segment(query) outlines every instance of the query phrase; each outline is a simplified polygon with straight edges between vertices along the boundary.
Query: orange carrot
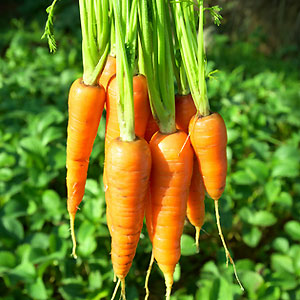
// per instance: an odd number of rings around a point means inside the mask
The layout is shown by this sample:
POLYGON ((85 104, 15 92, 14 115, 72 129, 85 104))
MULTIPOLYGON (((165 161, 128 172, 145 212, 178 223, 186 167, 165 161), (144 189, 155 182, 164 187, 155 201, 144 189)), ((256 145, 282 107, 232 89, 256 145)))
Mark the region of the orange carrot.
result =
POLYGON ((151 155, 149 146, 145 140, 138 138, 131 142, 123 141, 119 138, 112 140, 107 149, 106 158, 106 176, 108 188, 106 191, 106 197, 109 229, 112 237, 112 247, 111 254, 114 271, 117 277, 123 282, 131 266, 136 249, 142 227, 145 210, 145 202, 149 181, 151 165, 151 155))
POLYGON ((191 94, 186 94, 188 95, 176 95, 175 100, 175 108, 176 110, 175 114, 176 120, 176 125, 178 129, 182 130, 187 133, 188 133, 188 129, 190 120, 196 113, 196 108, 193 100, 191 94))
MULTIPOLYGON (((150 110, 147 87, 147 82, 145 76, 141 75, 137 75, 133 77, 133 94, 134 100, 135 122, 135 134, 140 137, 144 137, 147 125, 148 120, 151 113, 150 110)), ((106 107, 107 105, 106 125, 105 148, 107 148, 109 144, 113 139, 117 138, 120 134, 118 119, 118 103, 117 105, 118 97, 118 86, 117 81, 115 77, 113 77, 108 85, 106 107)))
POLYGON ((171 289, 173 282, 173 273, 181 255, 180 248, 180 240, 182 233, 184 224, 188 194, 192 174, 193 162, 193 152, 189 140, 183 149, 181 149, 188 136, 182 131, 176 131, 175 133, 169 134, 164 134, 157 132, 152 138, 150 142, 150 147, 153 161, 150 181, 151 203, 151 212, 153 232, 153 254, 158 264, 164 275, 167 289, 167 300, 170 296, 171 289))
POLYGON ((212 199, 217 200, 221 197, 225 187, 227 171, 227 159, 226 154, 227 136, 225 123, 221 116, 217 113, 213 113, 204 117, 199 117, 196 115, 191 119, 189 129, 191 141, 199 163, 199 168, 203 178, 205 189, 212 199))
POLYGON ((77 79, 72 85, 70 89, 68 102, 69 108, 68 136, 67 139, 67 189, 68 197, 67 204, 70 217, 72 240, 73 238, 73 250, 72 254, 76 259, 76 244, 74 230, 74 223, 75 215, 84 195, 89 159, 97 132, 105 101, 105 92, 103 86, 89 86, 84 84, 81 79, 77 79))
MULTIPOLYGON (((199 171, 198 163, 196 157, 194 157, 193 174, 191 181, 191 184, 189 192, 189 197, 187 203, 187 216, 190 222, 196 229, 196 233, 195 240, 198 249, 199 247, 199 243, 200 231, 202 226, 204 222, 205 212, 205 206, 204 202, 205 196, 205 190, 202 177, 199 171)), ((190 120, 196 113, 196 108, 193 101, 191 94, 185 95, 176 95, 175 99, 176 111, 176 126, 180 129, 187 133, 190 120)))
POLYGON ((146 127, 145 138, 145 140, 149 143, 153 135, 158 131, 159 131, 159 128, 155 120, 152 115, 151 113, 146 127))
POLYGON ((187 217, 190 222, 196 229, 196 234, 195 239, 197 247, 199 249, 199 244, 200 230, 204 223, 205 213, 205 202, 204 204, 205 196, 205 190, 202 177, 198 166, 198 162, 196 158, 194 158, 193 175, 191 180, 191 184, 189 192, 189 196, 187 204, 187 217))
POLYGON ((100 76, 99 77, 98 83, 102 85, 105 89, 106 90, 109 83, 112 78, 116 73, 116 59, 114 56, 110 55, 108 55, 106 63, 102 72, 100 76))

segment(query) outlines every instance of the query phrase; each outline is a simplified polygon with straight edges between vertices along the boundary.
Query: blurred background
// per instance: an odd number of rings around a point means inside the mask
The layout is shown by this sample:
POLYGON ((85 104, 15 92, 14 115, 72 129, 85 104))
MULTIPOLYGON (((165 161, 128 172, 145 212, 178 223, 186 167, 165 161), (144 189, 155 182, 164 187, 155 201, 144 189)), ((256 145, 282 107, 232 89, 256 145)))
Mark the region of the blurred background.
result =
MULTIPOLYGON (((209 70, 219 69, 215 80, 209 80, 208 91, 212 109, 221 113, 227 125, 229 138, 228 145, 229 170, 226 189, 220 201, 221 221, 228 245, 233 254, 240 277, 246 291, 242 293, 233 276, 232 266, 225 267, 225 257, 216 228, 212 201, 206 198, 206 220, 200 242, 200 253, 196 253, 193 227, 187 221, 182 239, 182 256, 176 269, 172 300, 283 299, 300 299, 300 181, 299 173, 300 159, 300 74, 300 2, 289 0, 264 0, 256 1, 207 1, 209 5, 219 4, 222 8, 222 26, 216 27, 207 20, 209 70)), ((75 222, 78 241, 78 260, 72 259, 68 217, 66 208, 65 159, 68 90, 73 80, 82 74, 80 25, 77 1, 66 0, 57 2, 54 28, 58 46, 57 54, 50 54, 45 40, 41 39, 47 15, 45 10, 51 1, 11 0, 0 3, 0 264, 0 298, 4 300, 42 299, 110 299, 114 287, 110 253, 110 239, 106 225, 105 204, 102 180, 105 118, 102 118, 91 159, 85 196, 75 222)), ((151 246, 144 228, 135 259, 127 280, 127 299, 132 300, 144 299, 144 279, 150 258, 151 246)), ((164 299, 164 281, 158 267, 154 266, 150 279, 151 300, 164 299)))

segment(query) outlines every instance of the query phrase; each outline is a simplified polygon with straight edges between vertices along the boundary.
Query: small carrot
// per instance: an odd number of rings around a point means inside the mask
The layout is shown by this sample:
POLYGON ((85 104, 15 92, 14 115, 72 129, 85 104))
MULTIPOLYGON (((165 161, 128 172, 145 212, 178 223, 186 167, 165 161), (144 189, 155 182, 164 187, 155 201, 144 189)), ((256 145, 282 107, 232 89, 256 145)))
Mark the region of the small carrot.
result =
POLYGON ((102 85, 105 89, 106 90, 109 83, 112 78, 116 73, 116 59, 114 56, 110 55, 108 55, 106 63, 102 72, 100 76, 99 77, 98 83, 102 85))
POLYGON ((144 137, 147 142, 150 142, 151 139, 154 134, 155 133, 160 130, 157 124, 157 123, 153 117, 151 113, 146 127, 145 137, 144 135, 144 137))
POLYGON ((89 159, 97 132, 105 101, 105 92, 103 86, 89 86, 84 84, 81 79, 77 79, 71 86, 69 94, 69 119, 68 126, 67 149, 67 187, 68 197, 67 204, 70 217, 71 231, 73 242, 73 249, 72 253, 75 258, 77 257, 75 252, 76 244, 74 230, 74 221, 76 212, 80 203, 81 203, 84 193, 88 167, 89 159))

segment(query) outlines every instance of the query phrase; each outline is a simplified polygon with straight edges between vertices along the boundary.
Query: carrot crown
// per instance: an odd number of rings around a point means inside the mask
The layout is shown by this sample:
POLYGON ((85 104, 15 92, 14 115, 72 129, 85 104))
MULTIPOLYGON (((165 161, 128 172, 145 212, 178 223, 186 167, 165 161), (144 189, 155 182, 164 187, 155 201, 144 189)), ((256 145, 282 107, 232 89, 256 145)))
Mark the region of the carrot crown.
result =
POLYGON ((108 0, 79 0, 80 14, 82 33, 82 45, 83 67, 83 82, 88 85, 93 85, 96 83, 98 75, 103 68, 109 49, 110 26, 109 11, 109 5, 108 0))
MULTIPOLYGON (((197 39, 196 19, 194 13, 193 3, 186 1, 177 1, 173 3, 173 14, 175 21, 177 37, 181 42, 180 50, 183 64, 186 71, 186 75, 197 110, 199 115, 204 116, 209 115, 209 101, 208 103, 205 75, 206 60, 204 46, 203 30, 204 18, 204 11, 203 0, 199 0, 199 15, 197 16, 199 21, 198 32, 198 37, 197 39)), ((219 24, 221 16, 218 13, 219 9, 217 6, 210 9, 217 25, 219 24)))
POLYGON ((158 124, 161 132, 166 133, 171 133, 176 130, 175 123, 175 103, 173 71, 172 59, 171 57, 170 40, 171 40, 167 15, 168 13, 165 0, 150 1, 144 0, 139 0, 139 33, 144 64, 144 71, 147 79, 151 109, 154 117, 158 124))
POLYGON ((137 26, 137 0, 130 1, 126 0, 113 0, 113 5, 115 25, 116 43, 116 51, 117 71, 116 75, 118 83, 119 94, 118 115, 121 139, 127 141, 132 141, 135 139, 135 135, 133 91, 133 72, 135 61, 137 26), (124 29, 125 27, 127 31, 125 36, 124 29))

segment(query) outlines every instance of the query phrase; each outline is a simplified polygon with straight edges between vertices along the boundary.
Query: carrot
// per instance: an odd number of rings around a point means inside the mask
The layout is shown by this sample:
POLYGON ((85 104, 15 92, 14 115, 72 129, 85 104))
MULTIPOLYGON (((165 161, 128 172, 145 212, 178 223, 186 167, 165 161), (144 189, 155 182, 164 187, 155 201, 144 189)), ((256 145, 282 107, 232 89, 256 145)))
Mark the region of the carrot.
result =
POLYGON ((175 133, 169 134, 164 134, 157 132, 150 141, 150 146, 152 158, 152 168, 150 182, 151 201, 152 213, 153 239, 153 253, 158 264, 164 275, 167 289, 167 299, 169 299, 173 280, 173 273, 181 255, 180 246, 180 239, 182 234, 184 223, 188 194, 193 168, 193 152, 189 140, 183 149, 181 149, 188 136, 182 131, 176 131, 175 133))
POLYGON ((97 84, 97 78, 102 69, 107 56, 109 47, 108 43, 109 29, 106 25, 110 22, 108 10, 108 0, 97 1, 93 3, 89 0, 79 0, 80 16, 81 21, 82 39, 83 77, 75 81, 70 88, 68 101, 69 111, 67 146, 67 160, 66 164, 67 170, 67 206, 70 217, 71 235, 73 243, 72 255, 76 258, 76 242, 74 230, 74 221, 76 212, 84 194, 89 160, 93 145, 97 132, 105 101, 105 91, 103 86, 97 84), (93 21, 97 19, 100 8, 104 11, 99 22, 90 22, 90 17, 93 21))
MULTIPOLYGON (((187 217, 190 222, 196 229, 195 241, 198 249, 199 247, 199 243, 200 231, 202 226, 204 222, 205 212, 205 205, 204 201, 205 197, 205 190, 202 177, 199 171, 198 163, 196 158, 194 155, 193 175, 191 180, 191 184, 187 204, 187 217)), ((190 120, 196 113, 196 108, 193 101, 191 94, 185 95, 176 95, 175 99, 176 117, 176 124, 178 128, 188 133, 188 128, 190 120)))
POLYGON ((136 249, 142 227, 145 210, 145 202, 148 186, 151 164, 151 155, 149 147, 145 140, 137 138, 136 140, 129 142, 123 141, 120 139, 115 139, 108 145, 106 156, 106 175, 108 188, 106 192, 106 197, 109 229, 112 237, 112 247, 111 254, 114 271, 117 277, 123 282, 131 266, 136 249))
POLYGON ((188 134, 188 130, 190 119, 195 115, 196 111, 197 111, 191 95, 190 93, 186 95, 176 95, 175 100, 175 109, 176 109, 175 113, 176 119, 176 125, 178 129, 182 130, 188 134))
POLYGON ((102 72, 98 80, 99 85, 101 84, 105 89, 106 90, 112 77, 116 74, 116 59, 114 56, 110 55, 108 55, 106 63, 102 72))
POLYGON ((84 193, 88 167, 89 159, 97 132, 105 101, 105 92, 103 86, 89 86, 84 84, 81 79, 77 79, 71 86, 69 94, 69 119, 68 126, 67 149, 67 185, 68 197, 67 204, 70 217, 72 240, 73 238, 73 250, 72 254, 76 259, 76 244, 74 232, 74 221, 76 212, 80 203, 81 203, 84 193))
POLYGON ((191 119, 190 126, 190 135, 192 144, 198 159, 200 171, 202 175, 205 188, 207 192, 213 200, 218 200, 221 196, 224 190, 226 182, 227 166, 226 148, 227 142, 227 138, 226 127, 223 118, 217 113, 213 113, 204 117, 199 117, 196 115, 191 119))
POLYGON ((199 169, 197 159, 194 158, 193 173, 191 181, 191 185, 189 191, 189 195, 187 203, 187 217, 190 222, 196 229, 196 233, 195 238, 197 249, 199 249, 199 245, 200 231, 204 223, 205 213, 205 205, 204 201, 205 197, 205 190, 202 177, 199 169))
MULTIPOLYGON (((147 81, 144 75, 135 75, 133 78, 133 96, 135 117, 135 134, 140 137, 144 137, 148 121, 150 114, 150 107, 148 97, 147 85, 147 81)), ((107 94, 106 104, 107 108, 106 123, 105 148, 107 148, 109 144, 112 140, 120 135, 120 130, 118 120, 118 99, 119 95, 118 90, 118 84, 116 78, 117 77, 113 77, 108 85, 107 94)))
POLYGON ((152 115, 151 113, 146 127, 145 135, 144 137, 147 142, 150 142, 151 139, 154 134, 155 133, 160 130, 155 120, 152 115))

